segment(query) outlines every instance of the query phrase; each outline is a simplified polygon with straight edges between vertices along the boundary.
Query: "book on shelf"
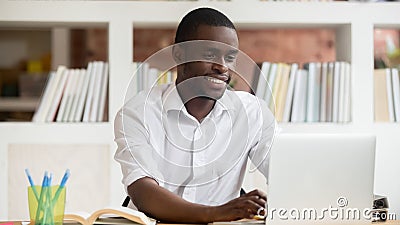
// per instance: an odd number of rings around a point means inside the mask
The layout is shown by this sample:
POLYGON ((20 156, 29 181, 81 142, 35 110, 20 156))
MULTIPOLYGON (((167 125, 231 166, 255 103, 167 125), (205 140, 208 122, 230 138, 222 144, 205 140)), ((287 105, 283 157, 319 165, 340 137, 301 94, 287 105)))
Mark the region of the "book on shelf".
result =
POLYGON ((56 81, 56 74, 55 72, 51 72, 49 75, 47 82, 46 81, 47 85, 45 87, 43 94, 41 98, 41 101, 37 109, 36 108, 36 112, 33 116, 32 120, 33 122, 44 121, 45 119, 46 114, 50 107, 51 99, 51 98, 53 94, 53 86, 55 85, 56 81))
POLYGON ((94 91, 96 80, 96 76, 98 72, 98 64, 97 62, 93 62, 91 71, 90 76, 87 93, 86 95, 85 106, 83 112, 83 116, 82 121, 85 122, 89 122, 89 118, 91 113, 92 108, 94 91))
POLYGON ((393 97, 394 106, 395 122, 400 121, 400 93, 399 74, 397 69, 393 68, 392 67, 391 72, 392 77, 393 97))
POLYGON ((43 93, 41 100, 32 120, 34 122, 78 122, 82 121, 89 122, 96 122, 103 121, 105 111, 108 111, 106 106, 108 90, 108 64, 103 62, 89 62, 87 69, 69 69, 64 66, 59 66, 56 73, 51 73, 43 93))
POLYGON ((385 68, 383 69, 378 69, 374 70, 374 115, 375 121, 380 122, 400 122, 400 93, 399 74, 398 69, 394 68, 385 68))
POLYGON ((68 116, 65 121, 69 122, 73 122, 74 120, 75 114, 77 113, 79 102, 80 96, 82 92, 84 80, 86 75, 86 69, 81 69, 77 71, 79 72, 76 83, 76 87, 75 89, 72 97, 71 110, 68 116))
POLYGON ((275 108, 277 103, 276 102, 278 93, 282 78, 283 63, 278 63, 277 68, 275 75, 275 80, 273 85, 271 85, 272 90, 272 94, 271 99, 269 104, 269 108, 271 109, 274 114, 276 114, 276 108, 275 108))
POLYGON ((271 101, 272 97, 272 89, 275 81, 277 70, 278 65, 277 63, 273 63, 271 66, 268 77, 268 81, 267 86, 265 92, 264 98, 262 98, 266 101, 267 105, 269 105, 271 101))
POLYGON ((93 92, 93 97, 91 106, 90 111, 89 118, 89 122, 96 122, 97 120, 97 116, 99 108, 100 95, 102 83, 102 79, 104 71, 104 66, 105 68, 104 62, 97 62, 97 64, 95 64, 95 68, 97 65, 97 72, 95 76, 95 80, 93 92))
POLYGON ((386 68, 385 70, 386 82, 386 88, 388 99, 388 106, 389 118, 389 122, 394 122, 394 113, 393 100, 393 96, 392 81, 391 70, 390 68, 386 68))
POLYGON ((93 68, 93 63, 89 61, 86 71, 81 75, 85 76, 80 80, 83 82, 79 92, 78 99, 77 108, 73 116, 72 122, 78 122, 82 120, 85 105, 85 101, 87 96, 89 85, 91 75, 93 68))
POLYGON ((340 62, 336 62, 334 63, 333 78, 333 85, 332 112, 332 122, 338 122, 339 120, 339 96, 340 78, 340 62))
POLYGON ((343 112, 343 120, 339 121, 342 122, 349 122, 351 119, 351 66, 349 63, 345 62, 344 61, 345 68, 345 72, 344 74, 345 78, 344 96, 344 100, 342 105, 340 106, 343 107, 342 114, 343 112))
POLYGON ((295 82, 293 101, 292 107, 291 122, 305 122, 306 115, 307 87, 307 77, 308 75, 306 70, 301 69, 297 71, 295 82))
POLYGON ((304 68, 308 70, 307 89, 307 106, 306 121, 309 122, 315 122, 319 121, 320 104, 321 74, 321 63, 309 62, 311 63, 306 64, 304 68))
POLYGON ((102 224, 117 224, 115 225, 124 224, 132 224, 151 225, 155 225, 157 221, 148 217, 143 213, 139 211, 130 208, 124 207, 110 207, 102 209, 98 210, 90 214, 82 212, 78 213, 66 213, 64 216, 64 223, 76 222, 83 225, 102 224))
POLYGON ((101 85, 100 90, 99 107, 98 107, 96 120, 97 122, 104 121, 104 112, 106 111, 105 107, 106 103, 106 98, 108 91, 108 63, 104 63, 104 69, 103 69, 101 85))
POLYGON ((68 114, 68 112, 67 111, 70 104, 71 99, 71 95, 73 91, 72 89, 77 85, 75 84, 76 78, 76 71, 72 69, 73 70, 67 70, 66 78, 65 90, 63 91, 62 96, 61 102, 59 107, 56 119, 56 122, 63 122, 66 114, 68 114))
POLYGON ((291 66, 288 84, 288 87, 285 101, 285 105, 283 115, 282 122, 289 122, 290 120, 291 107, 293 103, 294 87, 295 82, 296 74, 298 70, 298 65, 297 63, 293 63, 291 66))
POLYGON ((265 94, 266 89, 268 88, 267 86, 268 74, 271 63, 267 62, 263 62, 261 66, 260 75, 259 73, 258 79, 258 83, 256 89, 256 96, 260 98, 263 98, 265 94))
POLYGON ((341 123, 350 122, 351 118, 351 65, 347 62, 311 62, 304 64, 303 69, 297 64, 273 63, 268 62, 269 66, 268 81, 266 85, 260 82, 261 75, 258 77, 255 95, 265 100, 270 109, 274 114, 278 122, 334 122, 341 123))
POLYGON ((386 74, 386 70, 384 69, 379 69, 374 71, 374 115, 375 121, 382 122, 389 121, 389 113, 388 98, 387 93, 386 74))
POLYGON ((322 122, 326 122, 327 120, 327 106, 328 84, 328 64, 329 63, 325 62, 321 64, 321 87, 320 106, 320 110, 319 108, 320 114, 320 121, 322 122))
POLYGON ((62 97, 66 84, 66 83, 68 76, 68 70, 64 67, 60 67, 62 68, 57 69, 57 74, 56 72, 57 80, 58 81, 55 85, 54 90, 55 88, 54 96, 50 102, 50 108, 48 112, 47 113, 45 121, 47 122, 51 122, 55 120, 58 109, 59 108, 62 97))
POLYGON ((130 82, 129 89, 128 91, 134 95, 140 92, 140 91, 152 88, 154 86, 164 84, 171 83, 175 81, 177 75, 175 70, 166 71, 162 71, 157 68, 152 67, 146 62, 133 62, 131 65, 132 79, 130 82))
POLYGON ((330 62, 329 61, 327 70, 326 97, 326 108, 325 113, 326 117, 324 121, 321 120, 321 122, 331 122, 332 120, 332 116, 333 98, 333 82, 334 66, 334 62, 330 62))
POLYGON ((288 90, 289 77, 290 73, 290 69, 291 67, 287 64, 282 64, 281 67, 281 75, 280 73, 281 80, 279 85, 277 88, 277 92, 275 105, 276 111, 275 116, 278 121, 282 121, 283 117, 284 110, 287 92, 288 90))

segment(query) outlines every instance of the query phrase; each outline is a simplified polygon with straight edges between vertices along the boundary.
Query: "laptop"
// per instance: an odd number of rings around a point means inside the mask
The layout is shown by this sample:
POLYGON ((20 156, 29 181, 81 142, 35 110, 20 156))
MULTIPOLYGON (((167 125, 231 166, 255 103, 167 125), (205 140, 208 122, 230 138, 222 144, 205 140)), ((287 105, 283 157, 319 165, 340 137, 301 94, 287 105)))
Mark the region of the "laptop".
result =
POLYGON ((271 156, 267 194, 268 199, 266 208, 268 213, 265 223, 269 225, 292 224, 370 224, 371 222, 368 216, 369 211, 372 207, 373 198, 375 150, 376 137, 372 135, 362 134, 280 134, 274 141, 271 151, 271 156))

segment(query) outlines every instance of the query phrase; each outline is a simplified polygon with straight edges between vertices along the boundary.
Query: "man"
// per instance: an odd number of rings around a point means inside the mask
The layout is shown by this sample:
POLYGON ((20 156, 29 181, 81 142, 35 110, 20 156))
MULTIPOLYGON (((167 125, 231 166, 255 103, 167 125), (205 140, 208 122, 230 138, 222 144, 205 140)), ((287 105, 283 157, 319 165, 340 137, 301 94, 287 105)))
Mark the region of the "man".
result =
POLYGON ((163 85, 142 92, 129 100, 116 116, 115 123, 115 141, 119 145, 114 158, 121 164, 123 175, 123 182, 134 205, 141 211, 158 220, 185 223, 206 223, 216 221, 229 221, 244 218, 251 218, 262 210, 266 202, 266 195, 259 190, 255 190, 239 197, 248 158, 254 163, 263 174, 267 177, 269 158, 269 149, 274 133, 275 121, 266 104, 248 93, 226 90, 236 63, 238 52, 238 37, 233 23, 224 15, 216 10, 208 8, 200 8, 192 11, 184 17, 178 27, 172 54, 177 64, 177 78, 175 84, 163 85))

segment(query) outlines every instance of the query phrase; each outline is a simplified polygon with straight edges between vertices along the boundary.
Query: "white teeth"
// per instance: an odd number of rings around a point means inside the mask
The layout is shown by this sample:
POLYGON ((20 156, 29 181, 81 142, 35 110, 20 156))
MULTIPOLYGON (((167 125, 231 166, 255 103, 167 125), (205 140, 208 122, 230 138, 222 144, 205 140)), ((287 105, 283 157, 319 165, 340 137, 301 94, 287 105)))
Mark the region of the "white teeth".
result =
POLYGON ((205 76, 205 79, 214 83, 220 84, 225 83, 224 81, 211 77, 205 76))

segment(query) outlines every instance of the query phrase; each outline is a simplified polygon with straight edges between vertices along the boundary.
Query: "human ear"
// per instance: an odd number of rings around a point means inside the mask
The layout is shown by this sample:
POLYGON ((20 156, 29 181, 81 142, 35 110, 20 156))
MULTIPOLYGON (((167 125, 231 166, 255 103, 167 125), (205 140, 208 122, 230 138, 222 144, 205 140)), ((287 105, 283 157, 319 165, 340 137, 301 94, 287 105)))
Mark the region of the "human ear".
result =
POLYGON ((172 49, 172 55, 174 60, 178 65, 182 63, 184 58, 184 52, 182 48, 183 47, 177 46, 179 45, 174 45, 172 49))

